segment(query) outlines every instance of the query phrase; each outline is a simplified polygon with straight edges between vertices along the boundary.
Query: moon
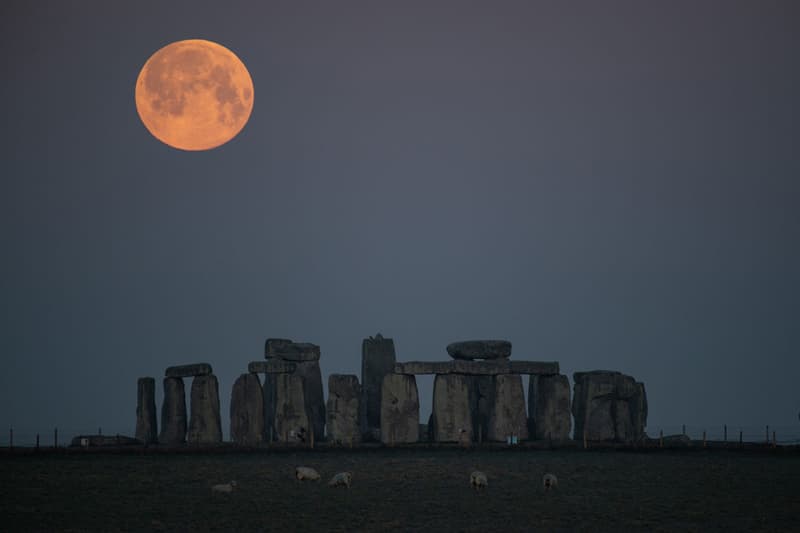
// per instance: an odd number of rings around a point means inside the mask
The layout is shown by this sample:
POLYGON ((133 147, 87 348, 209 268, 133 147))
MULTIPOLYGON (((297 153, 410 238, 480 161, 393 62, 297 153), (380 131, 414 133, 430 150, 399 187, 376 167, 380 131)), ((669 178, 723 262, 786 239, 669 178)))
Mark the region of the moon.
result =
POLYGON ((212 41, 193 39, 174 42, 156 51, 144 64, 136 81, 135 98, 137 111, 145 127, 155 138, 174 148, 190 151, 208 150, 221 146, 235 137, 248 122, 254 104, 254 88, 249 72, 243 63, 232 51, 212 41))

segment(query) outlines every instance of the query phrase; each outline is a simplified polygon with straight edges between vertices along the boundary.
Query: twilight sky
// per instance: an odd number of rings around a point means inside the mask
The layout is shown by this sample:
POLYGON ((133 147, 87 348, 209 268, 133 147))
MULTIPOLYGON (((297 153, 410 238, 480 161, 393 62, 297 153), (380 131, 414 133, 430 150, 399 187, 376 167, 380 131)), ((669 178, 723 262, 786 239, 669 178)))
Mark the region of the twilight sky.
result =
MULTIPOLYGON (((21 432, 134 431, 137 377, 156 376, 159 408, 165 366, 208 361, 219 377, 225 439, 232 383, 249 361, 261 359, 266 336, 319 343, 325 387, 329 373, 360 373, 361 339, 378 332, 395 339, 399 360, 447 360, 446 343, 471 338, 511 339, 514 359, 558 360, 564 373, 595 369, 617 369, 645 382, 650 404, 649 432, 668 426, 800 426, 800 19, 797 1, 442 2, 438 1, 129 2, 32 0, 0 3, 3 119, 0 123, 0 392, 0 433, 12 425, 21 432), (255 83, 255 105, 248 125, 234 141, 210 152, 184 152, 163 145, 147 132, 135 111, 134 92, 138 71, 153 52, 172 41, 191 38, 210 39, 231 49, 244 61, 255 83)), ((430 414, 432 376, 420 378, 422 421, 430 414)))

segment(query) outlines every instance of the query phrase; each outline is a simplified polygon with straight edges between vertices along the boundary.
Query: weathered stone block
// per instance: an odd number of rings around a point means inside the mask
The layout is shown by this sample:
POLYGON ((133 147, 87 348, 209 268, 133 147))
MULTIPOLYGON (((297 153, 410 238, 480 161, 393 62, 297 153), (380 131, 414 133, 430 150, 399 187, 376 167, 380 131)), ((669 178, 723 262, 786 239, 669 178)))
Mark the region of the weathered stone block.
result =
POLYGON ((212 366, 206 363, 197 363, 195 364, 191 364, 168 367, 165 372, 165 376, 177 378, 190 377, 208 375, 212 373, 212 366))
POLYGON ((563 375, 554 375, 552 376, 531 376, 529 384, 528 405, 530 437, 534 439, 542 440, 546 439, 559 440, 568 440, 571 428, 570 393, 570 388, 567 376, 563 375))
POLYGON ((384 337, 379 333, 375 336, 362 341, 362 368, 361 373, 362 395, 362 432, 366 438, 370 438, 376 433, 380 433, 381 424, 382 400, 382 386, 385 375, 393 373, 396 360, 395 350, 393 339, 384 337))
POLYGON ((647 410, 647 402, 643 384, 635 381, 632 377, 613 371, 594 371, 590 372, 575 372, 574 377, 574 390, 572 412, 575 419, 575 428, 574 439, 581 440, 585 435, 588 440, 626 442, 635 442, 645 437, 647 410))
POLYGON ((418 442, 419 438, 419 407, 418 390, 414 376, 393 374, 387 374, 384 378, 381 388, 382 399, 381 404, 381 442, 391 445, 397 444, 418 442))
POLYGON ((325 422, 325 405, 321 372, 318 361, 308 361, 306 362, 297 362, 294 375, 300 376, 303 380, 303 386, 305 406, 306 411, 309 418, 310 426, 306 429, 309 431, 314 430, 314 438, 319 441, 324 440, 325 422))
POLYGON ((471 400, 473 419, 474 441, 488 441, 489 422, 495 399, 495 381, 494 376, 488 375, 483 376, 472 376, 472 395, 471 400))
POLYGON ((329 378, 328 397, 326 408, 327 432, 327 440, 340 444, 358 444, 361 440, 360 419, 360 412, 361 388, 356 375, 331 374, 329 378))
POLYGON ((512 348, 511 342, 503 340, 473 340, 450 343, 446 348, 448 353, 452 358, 463 360, 486 359, 506 359, 510 357, 512 348))
POLYGON ((163 379, 164 392, 161 421, 161 431, 159 437, 159 443, 167 445, 175 445, 184 443, 186 439, 187 427, 187 415, 185 393, 183 380, 180 378, 168 377, 163 379))
POLYGON ((502 374, 495 377, 495 390, 494 403, 490 415, 489 424, 488 439, 492 441, 505 441, 507 436, 517 436, 520 441, 528 438, 527 421, 525 406, 524 392, 520 375, 508 374, 502 374))
POLYGON ((293 342, 287 339, 267 339, 265 349, 265 358, 270 359, 275 358, 284 360, 297 362, 318 361, 320 358, 320 346, 310 343, 299 343, 293 342))
POLYGON ((280 373, 293 373, 296 369, 296 363, 286 361, 278 359, 269 359, 271 360, 257 361, 253 361, 248 364, 248 371, 251 373, 263 373, 267 374, 280 373))
POLYGON ((257 375, 253 373, 247 373, 239 376, 235 382, 232 391, 230 409, 230 437, 234 443, 247 446, 257 446, 265 441, 264 421, 264 402, 261 384, 257 375))
POLYGON ((460 442, 464 440, 472 441, 473 433, 473 420, 470 402, 471 396, 471 378, 457 374, 445 374, 435 376, 433 394, 433 408, 432 415, 434 440, 438 442, 460 442))
POLYGON ((191 444, 216 444, 221 443, 222 439, 218 385, 218 380, 214 374, 197 376, 193 379, 191 391, 190 420, 187 441, 191 444))
POLYGON ((301 376, 294 374, 271 374, 271 381, 274 385, 274 413, 273 420, 275 441, 302 443, 310 439, 309 431, 309 417, 305 406, 304 381, 301 376))
POLYGON ((157 442, 157 435, 158 431, 156 417, 155 394, 155 379, 151 377, 143 377, 138 379, 137 385, 138 395, 136 412, 137 416, 135 438, 146 444, 151 444, 157 442))

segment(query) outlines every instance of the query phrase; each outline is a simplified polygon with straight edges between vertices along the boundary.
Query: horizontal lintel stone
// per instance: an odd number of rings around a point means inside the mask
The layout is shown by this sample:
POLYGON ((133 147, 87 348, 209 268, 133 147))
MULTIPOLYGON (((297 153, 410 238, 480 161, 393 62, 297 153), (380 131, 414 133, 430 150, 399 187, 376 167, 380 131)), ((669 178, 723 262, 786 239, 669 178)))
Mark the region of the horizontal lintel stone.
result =
POLYGON ((483 361, 452 360, 454 361, 438 362, 414 361, 395 364, 394 373, 399 374, 457 374, 480 375, 516 374, 551 375, 559 373, 559 362, 515 361, 505 360, 483 361))
POLYGON ((208 375, 212 374, 212 368, 210 364, 204 363, 197 363, 195 364, 191 364, 168 367, 165 372, 165 377, 179 378, 188 377, 208 375))

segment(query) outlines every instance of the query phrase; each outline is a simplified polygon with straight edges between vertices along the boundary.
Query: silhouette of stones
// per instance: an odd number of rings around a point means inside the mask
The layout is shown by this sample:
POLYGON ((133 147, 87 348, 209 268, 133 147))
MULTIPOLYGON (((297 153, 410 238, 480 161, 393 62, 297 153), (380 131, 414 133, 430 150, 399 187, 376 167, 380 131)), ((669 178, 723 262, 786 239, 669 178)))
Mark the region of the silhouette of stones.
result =
POLYGON ((218 389, 218 380, 214 374, 194 376, 191 389, 190 420, 187 441, 191 444, 219 444, 222 440, 219 396, 218 389))
POLYGON ((545 439, 560 440, 568 440, 571 427, 570 394, 570 388, 568 379, 566 375, 536 376, 530 376, 528 399, 529 429, 531 438, 541 440, 545 439))
POLYGON ((456 374, 444 374, 436 376, 434 382, 432 419, 434 440, 438 442, 459 442, 463 440, 471 441, 473 436, 473 420, 470 397, 470 391, 472 384, 472 379, 467 376, 456 374))
POLYGON ((393 373, 400 374, 418 375, 423 374, 456 374, 479 375, 521 374, 550 375, 559 373, 559 362, 512 361, 504 359, 489 361, 477 361, 457 360, 442 362, 430 362, 416 361, 393 364, 393 373))
POLYGON ((297 343, 287 339, 267 339, 265 346, 265 358, 270 359, 274 358, 296 362, 303 362, 318 361, 320 357, 320 346, 310 343, 297 343))
POLYGON ((187 429, 187 415, 184 385, 182 378, 168 377, 163 379, 164 393, 161 420, 161 431, 158 439, 161 444, 172 445, 181 444, 185 442, 187 429))
POLYGON ((574 372, 574 391, 572 413, 575 419, 575 429, 574 438, 580 440, 585 435, 588 440, 629 443, 638 441, 645 437, 645 431, 647 415, 647 402, 643 383, 636 382, 634 378, 614 371, 574 372))
POLYGON ((505 441, 508 436, 517 436, 520 441, 528 438, 524 393, 521 376, 512 374, 502 374, 495 376, 495 389, 494 400, 489 419, 488 439, 494 441, 505 441))
POLYGON ((335 443, 344 444, 356 444, 361 442, 360 419, 360 412, 361 388, 356 375, 331 374, 329 378, 328 397, 326 409, 327 423, 327 438, 335 443))
POLYGON ((509 341, 501 340, 474 340, 450 343, 446 348, 448 353, 452 358, 462 360, 487 359, 506 359, 510 357, 512 346, 509 341))
POLYGON ((274 439, 283 442, 305 442, 309 437, 309 418, 305 405, 304 381, 301 376, 294 374, 275 374, 270 376, 270 380, 274 387, 274 411, 273 417, 274 439))
POLYGON ((239 445, 256 446, 264 442, 264 403, 261 384, 258 377, 255 373, 247 373, 239 376, 235 382, 232 391, 230 409, 230 436, 232 441, 239 445))
MULTIPOLYGON (((321 354, 319 346, 311 343, 299 343, 286 339, 271 338, 266 340, 265 347, 265 358, 271 361, 289 361, 295 365, 294 374, 302 378, 303 384, 305 409, 312 425, 305 428, 307 432, 313 431, 316 439, 321 441, 324 437, 325 421, 325 404, 320 367, 318 362, 321 354)), ((265 408, 272 408, 272 397, 265 400, 265 408)), ((266 387, 272 387, 274 380, 269 379, 264 382, 266 387)), ((267 419, 274 418, 267 413, 267 419)), ((273 370, 281 368, 276 366, 273 370)))
POLYGON ((191 364, 168 367, 165 372, 165 377, 171 377, 178 378, 199 376, 212 374, 212 366, 206 363, 197 363, 195 364, 191 364))
POLYGON ((269 359, 271 360, 259 361, 253 361, 248 364, 248 371, 251 373, 263 373, 267 374, 280 373, 290 373, 295 371, 297 367, 296 363, 289 362, 278 359, 269 359))
POLYGON ((386 444, 411 443, 417 442, 419 438, 419 401, 415 376, 393 374, 385 374, 381 388, 382 395, 380 420, 381 424, 381 441, 386 444))
POLYGON ((157 435, 158 431, 156 417, 155 392, 155 379, 151 377, 143 377, 138 379, 137 386, 138 394, 137 407, 136 412, 137 416, 135 438, 146 444, 151 444, 157 442, 157 435))
POLYGON ((382 387, 385 376, 393 372, 396 360, 395 349, 393 339, 384 337, 379 333, 374 337, 370 337, 362 341, 362 369, 361 373, 362 393, 362 432, 369 440, 377 440, 381 437, 382 395, 382 387))

